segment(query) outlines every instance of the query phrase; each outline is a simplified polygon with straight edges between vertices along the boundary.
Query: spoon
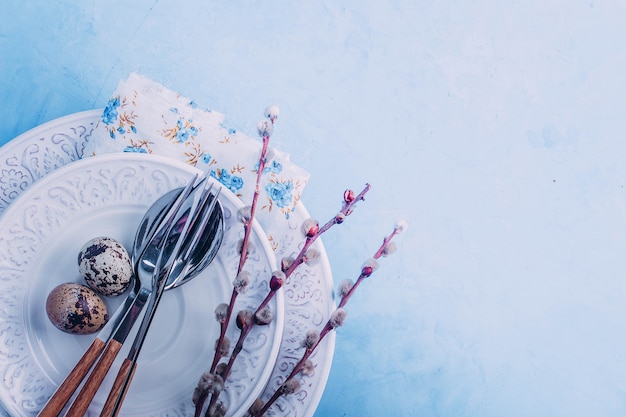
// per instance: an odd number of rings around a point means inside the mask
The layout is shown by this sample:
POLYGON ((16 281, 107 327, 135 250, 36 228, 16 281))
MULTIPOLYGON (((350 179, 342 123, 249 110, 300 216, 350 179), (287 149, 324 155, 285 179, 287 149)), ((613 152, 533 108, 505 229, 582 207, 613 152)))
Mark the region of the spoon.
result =
MULTIPOLYGON (((208 196, 201 196, 198 210, 193 210, 199 214, 194 217, 195 222, 189 226, 189 239, 185 241, 186 245, 181 245, 180 239, 172 253, 176 255, 170 263, 164 268, 165 274, 158 270, 152 276, 152 282, 154 293, 135 339, 127 356, 122 365, 114 382, 108 397, 101 411, 100 417, 117 417, 135 372, 138 357, 150 326, 162 296, 164 286, 166 282, 178 282, 186 276, 192 266, 191 259, 199 257, 203 260, 202 264, 206 266, 214 259, 220 246, 224 231, 223 221, 213 221, 211 217, 218 202, 219 191, 212 197, 212 201, 208 202, 208 196), (207 252, 204 248, 208 241, 213 241, 217 239, 219 243, 211 245, 211 249, 207 252)), ((209 193, 210 187, 203 192, 209 193)), ((160 266, 160 261, 156 264, 160 266)))
MULTIPOLYGON (((133 247, 132 256, 135 271, 133 287, 125 301, 117 310, 100 332, 49 400, 43 409, 39 412, 38 417, 57 417, 101 354, 109 344, 116 331, 123 324, 136 319, 129 314, 135 305, 139 293, 142 287, 138 272, 142 253, 147 253, 153 256, 155 250, 151 243, 168 212, 180 197, 186 197, 198 188, 193 186, 198 175, 195 175, 185 188, 174 189, 161 197, 147 210, 136 233, 133 247)), ((188 274, 177 282, 166 282, 165 290, 175 288, 185 283, 198 274, 203 267, 202 261, 196 258, 191 260, 193 265, 189 270, 188 274)), ((121 346, 116 343, 112 346, 118 347, 117 351, 109 352, 107 372, 121 346)), ((216 221, 223 221, 223 212, 216 209, 213 215, 216 221)), ((105 371, 101 378, 104 379, 105 371)))

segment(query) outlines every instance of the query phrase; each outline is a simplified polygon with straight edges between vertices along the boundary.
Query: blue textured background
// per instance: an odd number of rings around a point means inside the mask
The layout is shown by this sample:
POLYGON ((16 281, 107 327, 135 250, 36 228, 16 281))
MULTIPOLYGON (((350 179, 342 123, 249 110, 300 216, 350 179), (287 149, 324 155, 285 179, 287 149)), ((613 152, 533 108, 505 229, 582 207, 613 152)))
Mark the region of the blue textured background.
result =
POLYGON ((323 237, 337 281, 354 276, 399 217, 410 221, 410 229, 398 239, 400 248, 348 303, 349 320, 338 333, 335 361, 318 416, 626 416, 626 284, 625 275, 626 223, 625 102, 626 90, 625 3, 587 0, 473 1, 302 1, 58 0, 0 0, 0 144, 45 121, 76 112, 104 106, 119 80, 135 70, 227 115, 231 124, 252 135, 266 105, 276 102, 282 111, 272 142, 313 174, 303 199, 310 212, 321 221, 334 215, 344 189, 373 185, 368 199, 345 224, 323 237))

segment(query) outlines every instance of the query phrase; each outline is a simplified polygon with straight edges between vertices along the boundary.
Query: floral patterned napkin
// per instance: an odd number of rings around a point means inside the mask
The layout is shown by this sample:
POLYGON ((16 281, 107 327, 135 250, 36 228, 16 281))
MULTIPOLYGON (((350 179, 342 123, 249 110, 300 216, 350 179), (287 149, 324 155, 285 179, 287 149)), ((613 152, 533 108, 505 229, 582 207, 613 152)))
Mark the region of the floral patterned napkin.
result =
MULTIPOLYGON (((133 72, 126 81, 122 80, 108 102, 92 135, 83 152, 83 157, 110 152, 133 152, 150 153, 169 156, 197 167, 211 175, 245 202, 251 202, 254 191, 262 140, 253 138, 223 125, 224 116, 217 112, 200 108, 194 102, 167 88, 133 72)), ((268 233, 273 222, 280 219, 284 228, 284 221, 296 207, 309 176, 307 172, 289 161, 289 154, 272 149, 268 154, 268 160, 262 178, 259 201, 256 216, 268 233)))

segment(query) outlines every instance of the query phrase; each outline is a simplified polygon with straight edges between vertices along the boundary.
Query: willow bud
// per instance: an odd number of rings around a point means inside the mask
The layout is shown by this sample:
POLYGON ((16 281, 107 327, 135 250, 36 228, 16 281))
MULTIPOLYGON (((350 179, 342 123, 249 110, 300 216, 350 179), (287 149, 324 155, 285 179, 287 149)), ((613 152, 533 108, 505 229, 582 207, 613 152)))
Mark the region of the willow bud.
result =
POLYGON ((304 376, 312 376, 315 372, 315 368, 313 362, 309 359, 307 359, 301 369, 301 374, 304 376))
POLYGON ((228 304, 224 303, 220 303, 216 308, 214 312, 216 320, 221 323, 225 323, 224 322, 228 313, 228 304))
POLYGON ((261 120, 257 125, 258 132, 259 136, 263 137, 267 137, 271 136, 273 129, 273 125, 271 121, 265 120, 261 120))
POLYGON ((347 203, 352 203, 355 199, 355 194, 353 190, 352 190, 349 189, 344 192, 344 202, 347 203))
POLYGON ((256 313, 254 317, 254 320, 257 325, 267 325, 271 322, 273 318, 273 314, 270 308, 265 307, 256 313))
POLYGON ((227 414, 227 409, 223 402, 220 401, 212 405, 208 411, 210 417, 223 417, 227 414))
POLYGON ((280 271, 274 271, 270 280, 269 286, 272 291, 276 291, 280 289, 283 285, 286 278, 284 272, 280 271))
POLYGON ((311 248, 305 253, 305 257, 304 261, 307 265, 312 266, 318 263, 321 257, 321 254, 317 249, 311 248))
POLYGON ((283 257, 281 260, 281 270, 282 272, 286 272, 293 264, 295 260, 291 257, 283 257))
POLYGON ((375 259, 371 258, 364 263, 362 267, 361 274, 366 277, 369 277, 377 268, 378 270, 378 263, 375 259))
POLYGON ((347 316, 347 312, 342 308, 337 308, 331 315, 329 322, 332 328, 336 328, 342 326, 344 323, 347 316))
POLYGON ((244 270, 242 270, 237 276, 233 282, 233 286, 235 291, 239 294, 244 293, 246 290, 251 280, 251 275, 248 271, 244 270))
POLYGON ((399 233, 403 232, 404 231, 408 228, 408 222, 405 220, 398 220, 395 226, 395 230, 399 233))
POLYGON ((253 416, 257 415, 261 410, 265 404, 265 403, 262 399, 258 398, 252 403, 252 404, 249 409, 249 413, 252 417, 253 416))
POLYGON ((309 219, 305 220, 302 225, 302 231, 304 235, 308 238, 315 236, 319 230, 319 225, 317 221, 313 219, 309 218, 309 219))
POLYGON ((252 215, 251 211, 251 207, 250 205, 246 205, 246 206, 240 208, 237 212, 237 218, 240 222, 244 224, 248 224, 250 222, 252 215))
POLYGON ((280 388, 281 393, 284 395, 292 394, 296 392, 300 389, 300 381, 294 378, 293 378, 284 382, 282 386, 280 388))
POLYGON ((354 284, 353 283, 350 279, 344 279, 340 284, 338 288, 338 293, 340 298, 342 298, 346 296, 352 288, 354 284))
POLYGON ((236 323, 237 327, 241 330, 243 330, 250 326, 253 322, 253 314, 251 311, 247 310, 242 310, 237 314, 236 323))
POLYGON ((214 381, 214 375, 208 372, 204 372, 201 376, 197 385, 194 390, 192 396, 192 400, 193 404, 197 404, 199 400, 203 397, 212 389, 214 381))
POLYGON ((212 388, 214 392, 220 392, 224 390, 224 380, 221 375, 217 374, 214 374, 214 379, 212 388))
POLYGON ((383 249, 382 254, 382 256, 386 257, 393 253, 397 250, 397 246, 395 242, 388 242, 383 249))
POLYGON ((223 357, 227 355, 229 351, 230 347, 230 340, 228 337, 224 337, 220 346, 219 343, 219 339, 220 338, 216 339, 215 347, 218 356, 223 357))
MULTIPOLYGON (((255 248, 254 247, 253 243, 249 240, 247 243, 246 250, 246 256, 253 252, 255 248)), ((238 242, 238 246, 237 246, 239 255, 240 254, 242 254, 244 240, 242 239, 241 238, 238 242)))
POLYGON ((300 345, 306 349, 310 349, 314 347, 319 341, 320 337, 320 333, 318 331, 314 330, 309 330, 308 332, 307 330, 305 337, 301 342, 300 345))
POLYGON ((265 117, 269 118, 273 123, 278 117, 279 115, 279 108, 276 104, 268 106, 265 110, 265 117))
POLYGON ((215 374, 220 376, 220 377, 224 378, 224 375, 227 369, 228 368, 227 363, 222 362, 218 364, 215 370, 215 374))

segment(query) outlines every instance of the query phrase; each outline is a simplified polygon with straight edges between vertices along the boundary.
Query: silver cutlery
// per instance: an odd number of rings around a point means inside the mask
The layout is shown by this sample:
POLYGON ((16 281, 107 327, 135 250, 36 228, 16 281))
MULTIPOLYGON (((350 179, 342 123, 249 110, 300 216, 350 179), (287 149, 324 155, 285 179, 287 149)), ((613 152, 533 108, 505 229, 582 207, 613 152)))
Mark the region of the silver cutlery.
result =
POLYGON ((152 278, 155 290, 154 296, 150 298, 150 302, 132 346, 118 373, 115 381, 101 412, 100 416, 117 416, 133 377, 137 364, 137 360, 149 328, 162 296, 166 280, 177 282, 186 276, 193 265, 192 259, 201 254, 207 264, 214 260, 220 245, 213 245, 213 250, 208 252, 203 249, 203 241, 219 239, 220 243, 223 232, 223 222, 218 223, 211 223, 210 218, 218 201, 219 189, 207 206, 207 202, 210 195, 210 188, 205 188, 200 200, 196 224, 190 223, 190 238, 182 243, 187 243, 186 247, 175 248, 176 256, 164 271, 165 275, 154 274, 152 278))
MULTIPOLYGON (((57 417, 96 361, 100 358, 67 415, 83 415, 123 344, 151 293, 151 280, 145 277, 147 266, 155 264, 155 259, 163 252, 169 251, 168 257, 175 257, 170 240, 175 227, 184 227, 188 222, 195 221, 195 213, 184 204, 189 200, 196 201, 189 196, 202 184, 208 182, 205 177, 196 186, 197 174, 182 191, 174 190, 157 200, 146 213, 137 232, 132 254, 135 273, 133 288, 127 298, 99 334, 39 414, 40 417, 57 417), (183 208, 188 210, 186 216, 181 214, 183 208)), ((183 276, 179 274, 176 280, 165 280, 162 291, 167 290, 181 285, 198 274, 208 263, 196 253, 186 269, 187 275, 183 276)), ((213 223, 223 225, 223 213, 218 201, 219 210, 213 210, 209 216, 213 223)), ((208 254, 213 247, 221 244, 222 234, 216 233, 216 238, 201 246, 208 254)), ((188 238, 180 232, 177 236, 182 243, 188 238)), ((216 202, 217 197, 211 201, 216 202)))

